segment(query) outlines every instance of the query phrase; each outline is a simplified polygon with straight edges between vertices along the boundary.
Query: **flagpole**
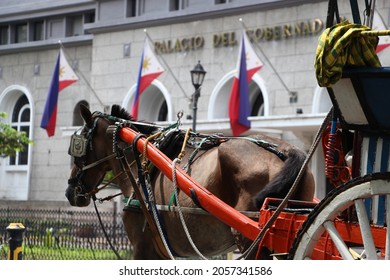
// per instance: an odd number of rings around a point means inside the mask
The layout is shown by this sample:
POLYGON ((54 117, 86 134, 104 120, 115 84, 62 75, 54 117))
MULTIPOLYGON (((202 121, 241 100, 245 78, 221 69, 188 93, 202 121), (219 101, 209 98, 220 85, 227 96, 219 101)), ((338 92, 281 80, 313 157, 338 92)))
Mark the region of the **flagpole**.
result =
MULTIPOLYGON (((290 90, 284 82, 283 80, 279 74, 276 70, 273 65, 265 54, 264 52, 259 45, 260 44, 251 44, 254 45, 260 51, 262 55, 265 59, 271 68, 282 84, 285 89, 289 93, 293 92, 291 91, 290 90)), ((241 23, 245 31, 247 31, 247 28, 242 18, 239 18, 239 20, 241 23)))
MULTIPOLYGON (((179 82, 171 69, 163 57, 157 52, 156 52, 162 60, 165 66, 173 77, 176 83, 179 87, 184 95, 187 99, 192 100, 192 98, 191 98, 187 95, 179 82)), ((147 32, 147 31, 145 28, 144 31, 146 35, 152 43, 154 48, 154 42, 153 40, 147 32)))
MULTIPOLYGON (((95 96, 98 101, 103 108, 104 111, 105 106, 94 90, 91 85, 86 78, 82 72, 78 69, 73 69, 73 66, 72 69, 76 71, 83 79, 86 84, 95 96)), ((61 48, 63 49, 64 53, 65 56, 69 57, 69 56, 64 46, 60 40, 58 41, 61 48)))

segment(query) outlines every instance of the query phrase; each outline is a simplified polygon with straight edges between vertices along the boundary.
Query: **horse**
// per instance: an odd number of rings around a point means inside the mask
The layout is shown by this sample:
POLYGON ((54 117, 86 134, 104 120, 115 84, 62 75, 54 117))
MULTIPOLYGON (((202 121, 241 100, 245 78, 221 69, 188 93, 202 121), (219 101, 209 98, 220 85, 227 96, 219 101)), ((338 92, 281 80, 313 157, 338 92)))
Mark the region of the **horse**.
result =
MULTIPOLYGON (((189 176, 222 201, 238 211, 259 211, 266 197, 284 198, 290 189, 306 157, 303 151, 281 139, 261 134, 252 135, 248 137, 226 137, 217 135, 200 147, 196 141, 189 141, 184 145, 183 130, 176 127, 167 131, 164 142, 158 144, 158 148, 171 158, 175 158, 184 146, 184 156, 178 165, 185 170, 189 176)), ((87 107, 81 105, 80 112, 85 124, 71 141, 69 152, 75 158, 65 194, 71 205, 81 207, 88 206, 95 195, 107 172, 112 171, 124 198, 132 201, 143 200, 135 190, 140 183, 123 171, 127 168, 134 174, 137 165, 131 164, 124 166, 117 153, 112 151, 117 149, 122 151, 121 155, 130 163, 141 156, 135 153, 131 144, 123 141, 113 133, 108 133, 113 127, 117 129, 120 121, 126 121, 133 130, 138 131, 140 135, 149 136, 162 128, 147 122, 138 122, 125 110, 118 105, 112 105, 111 114, 96 112, 92 113, 87 107)), ((200 214, 192 211, 181 213, 185 223, 184 227, 177 211, 159 211, 159 216, 168 247, 171 253, 167 256, 159 250, 153 229, 147 222, 146 216, 139 206, 131 205, 123 211, 122 220, 132 247, 132 258, 137 259, 168 259, 173 257, 210 257, 233 251, 238 248, 242 253, 249 247, 252 241, 246 238, 241 234, 212 215, 200 214)), ((148 178, 156 205, 172 205, 173 183, 158 169, 152 167, 148 178)), ((314 180, 312 172, 306 167, 292 198, 297 200, 312 201, 314 196, 314 180)), ((175 200, 180 202, 180 207, 188 209, 202 209, 195 197, 190 197, 179 190, 175 200)), ((192 133, 192 138, 200 137, 200 134, 192 133)), ((247 258, 254 258, 253 254, 247 258)))

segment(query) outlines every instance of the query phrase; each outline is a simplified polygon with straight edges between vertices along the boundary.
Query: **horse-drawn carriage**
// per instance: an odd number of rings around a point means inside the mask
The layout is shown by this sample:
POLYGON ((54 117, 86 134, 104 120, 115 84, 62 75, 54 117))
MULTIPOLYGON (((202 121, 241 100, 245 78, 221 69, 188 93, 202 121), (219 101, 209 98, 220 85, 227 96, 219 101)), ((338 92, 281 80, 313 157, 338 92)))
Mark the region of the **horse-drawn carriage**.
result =
MULTIPOLYGON (((86 123, 81 132, 72 136, 70 151, 75 161, 66 195, 72 205, 83 206, 90 204, 91 198, 95 199, 106 171, 113 170, 114 180, 120 187, 125 203, 123 222, 134 250, 134 257, 140 259, 174 258, 178 256, 198 256, 202 258, 226 252, 237 246, 242 252, 241 258, 256 259, 274 257, 288 259, 390 259, 390 232, 386 231, 390 220, 390 165, 390 116, 387 109, 389 98, 385 93, 390 87, 390 69, 379 67, 343 67, 329 79, 319 62, 321 77, 325 79, 333 107, 320 129, 307 157, 295 147, 281 140, 262 135, 235 138, 218 135, 204 135, 180 129, 180 122, 168 127, 134 121, 120 106, 114 106, 110 115, 97 112, 93 113, 83 106, 80 111, 86 123), (307 166, 311 156, 321 140, 325 138, 326 174, 336 187, 319 202, 314 199, 314 183, 313 176, 307 166), (336 137, 349 138, 351 145, 338 141, 336 137), (353 160, 343 160, 347 151, 353 160), (328 123, 331 130, 325 134, 328 123)), ((327 37, 332 37, 334 15, 338 15, 336 1, 329 0, 327 37)), ((374 35, 364 28, 342 48, 354 48, 352 42, 359 38, 374 35)), ((330 62, 323 50, 316 52, 324 64, 330 62)), ((335 27, 347 28, 340 24, 335 27)), ((358 28, 352 24, 348 28, 358 28)))

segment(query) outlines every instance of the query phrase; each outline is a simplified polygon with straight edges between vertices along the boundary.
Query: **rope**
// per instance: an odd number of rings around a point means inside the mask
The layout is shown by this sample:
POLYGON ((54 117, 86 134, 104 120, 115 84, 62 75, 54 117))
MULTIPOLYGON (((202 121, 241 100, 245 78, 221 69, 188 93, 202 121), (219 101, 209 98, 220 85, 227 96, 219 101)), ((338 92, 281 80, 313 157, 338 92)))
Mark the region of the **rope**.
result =
POLYGON ((106 231, 102 221, 101 218, 100 214, 97 208, 95 199, 93 199, 94 205, 95 210, 100 224, 107 241, 108 242, 110 247, 116 256, 118 260, 122 260, 122 259, 117 251, 112 244, 106 231))
POLYGON ((182 148, 178 156, 179 160, 181 161, 185 154, 185 150, 189 137, 191 130, 191 128, 188 128, 186 132, 184 140, 182 146, 182 148))
MULTIPOLYGON (((185 154, 185 149, 190 136, 191 130, 193 129, 189 128, 188 128, 185 135, 182 146, 181 150, 178 156, 179 161, 180 163, 185 154)), ((173 203, 175 203, 177 196, 177 192, 173 192, 169 201, 168 204, 169 208, 173 203)), ((188 172, 188 168, 186 167, 184 168, 185 172, 188 172)), ((190 164, 191 155, 190 158, 187 164, 190 164)))
POLYGON ((268 221, 266 223, 256 238, 246 251, 238 259, 245 258, 249 256, 256 247, 260 244, 269 228, 271 227, 288 202, 292 195, 295 191, 305 171, 307 166, 317 147, 319 142, 320 142, 323 131, 325 130, 329 120, 332 116, 333 108, 331 108, 328 113, 318 131, 317 132, 315 139, 302 166, 291 188, 284 199, 282 201, 268 221))
POLYGON ((176 178, 176 163, 182 161, 178 158, 177 158, 173 160, 172 165, 172 180, 175 194, 176 198, 177 207, 179 215, 183 228, 188 239, 192 247, 201 259, 206 260, 208 259, 199 251, 192 238, 184 219, 181 207, 179 202, 178 195, 178 188, 176 178))

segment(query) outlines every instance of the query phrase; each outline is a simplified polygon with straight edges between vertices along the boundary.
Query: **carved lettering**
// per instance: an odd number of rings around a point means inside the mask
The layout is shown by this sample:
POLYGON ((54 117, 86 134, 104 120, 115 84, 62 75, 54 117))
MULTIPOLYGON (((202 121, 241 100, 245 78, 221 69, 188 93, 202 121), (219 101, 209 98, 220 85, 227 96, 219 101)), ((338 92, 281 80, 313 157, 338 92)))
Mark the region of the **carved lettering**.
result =
MULTIPOLYGON (((324 27, 324 22, 320 19, 311 19, 313 20, 302 21, 289 24, 250 29, 246 31, 247 34, 251 42, 259 42, 263 40, 269 41, 274 40, 288 39, 294 37, 306 36, 316 34, 322 31, 324 27)), ((197 35, 193 37, 164 40, 159 42, 154 42, 155 51, 161 53, 165 54, 190 51, 194 51, 203 48, 205 44, 205 37, 197 35)), ((236 32, 223 32, 212 35, 212 47, 216 48, 234 46, 238 44, 236 36, 236 32)))
POLYGON ((181 52, 182 50, 182 45, 180 41, 181 40, 176 40, 174 50, 176 52, 181 52))
POLYGON ((190 48, 189 44, 188 39, 185 38, 181 40, 181 46, 183 51, 187 51, 191 49, 190 48))
POLYGON ((281 38, 281 28, 280 26, 276 26, 275 28, 274 26, 273 33, 273 40, 280 40, 281 38))
POLYGON ((300 35, 298 36, 302 35, 301 23, 300 25, 300 23, 296 23, 294 26, 294 34, 296 35, 300 35))
POLYGON ((314 19, 312 22, 312 34, 316 34, 320 32, 323 28, 323 22, 319 19, 314 19))
POLYGON ((290 24, 286 25, 284 25, 283 32, 283 36, 284 38, 288 38, 292 36, 291 30, 292 28, 290 24))
POLYGON ((310 35, 311 33, 309 22, 302 22, 302 35, 310 35))
POLYGON ((265 39, 269 41, 270 40, 272 40, 273 34, 273 29, 269 27, 268 27, 266 28, 265 29, 265 39))
POLYGON ((195 42, 194 45, 196 50, 197 49, 202 48, 204 45, 204 37, 202 36, 198 36, 194 38, 195 42))
POLYGON ((222 38, 222 45, 226 47, 229 46, 229 34, 227 33, 223 33, 221 34, 222 38))
POLYGON ((218 34, 214 34, 213 37, 213 47, 215 48, 220 46, 221 39, 219 35, 218 34))
POLYGON ((235 37, 235 32, 229 32, 231 33, 227 33, 215 34, 213 36, 213 46, 215 47, 219 47, 223 46, 225 47, 229 46, 233 46, 237 44, 237 41, 235 37))
POLYGON ((264 38, 264 33, 262 29, 258 28, 257 28, 254 33, 256 37, 256 40, 259 41, 264 38))
POLYGON ((235 32, 231 32, 229 38, 229 46, 233 46, 237 44, 237 41, 235 37, 235 32))

